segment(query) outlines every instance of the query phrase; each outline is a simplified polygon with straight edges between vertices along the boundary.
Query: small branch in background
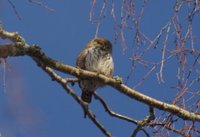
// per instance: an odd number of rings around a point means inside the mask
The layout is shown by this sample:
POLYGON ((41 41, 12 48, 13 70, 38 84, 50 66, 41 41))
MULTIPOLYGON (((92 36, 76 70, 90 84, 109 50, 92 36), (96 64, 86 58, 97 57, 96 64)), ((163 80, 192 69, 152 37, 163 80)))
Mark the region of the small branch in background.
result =
POLYGON ((120 28, 120 33, 119 31, 120 35, 121 43, 123 53, 124 55, 126 50, 126 46, 125 33, 124 32, 127 24, 126 20, 127 21, 128 14, 125 14, 126 10, 126 0, 124 0, 122 2, 121 11, 121 15, 120 19, 121 17, 120 28))
POLYGON ((101 9, 98 21, 96 23, 96 28, 95 37, 99 37, 98 36, 100 25, 103 20, 106 16, 105 12, 106 14, 106 10, 108 3, 108 1, 106 0, 104 0, 104 2, 101 9))
POLYGON ((95 8, 94 9, 96 2, 96 0, 91 0, 91 6, 89 14, 89 20, 91 23, 96 25, 95 37, 98 37, 99 29, 102 22, 106 16, 105 12, 106 13, 107 6, 108 4, 108 0, 103 0, 102 8, 101 9, 98 17, 96 18, 98 19, 95 19, 94 14, 95 10, 94 12, 95 8))
POLYGON ((166 34, 167 32, 163 45, 164 43, 162 50, 162 56, 160 70, 157 74, 157 76, 159 83, 164 83, 163 72, 164 65, 165 59, 166 49, 168 42, 169 37, 169 33, 171 25, 169 24, 167 28, 166 34))
POLYGON ((134 85, 133 89, 135 89, 140 86, 140 85, 144 83, 145 79, 156 69, 157 65, 158 64, 154 64, 151 68, 142 78, 138 83, 135 84, 137 85, 134 85))
POLYGON ((35 0, 28 0, 29 2, 35 4, 44 8, 48 10, 49 11, 53 12, 56 11, 43 3, 43 2, 35 0))
POLYGON ((150 106, 149 109, 149 117, 148 115, 145 119, 138 121, 138 126, 137 127, 133 132, 131 136, 132 137, 136 137, 138 132, 141 131, 143 131, 147 137, 151 137, 150 136, 146 130, 143 128, 146 126, 153 120, 155 119, 154 111, 153 107, 150 106))
POLYGON ((138 121, 131 118, 127 116, 122 115, 112 111, 103 99, 104 98, 101 98, 95 91, 94 95, 95 99, 99 100, 101 104, 102 104, 105 109, 106 113, 107 111, 109 115, 113 117, 116 117, 120 119, 125 120, 132 123, 137 124, 138 124, 138 121))
POLYGON ((181 132, 183 131, 174 128, 172 124, 173 123, 167 122, 169 123, 165 122, 151 122, 153 123, 149 123, 148 126, 155 127, 163 127, 157 130, 155 129, 154 127, 155 132, 160 132, 158 130, 167 129, 167 130, 175 133, 182 136, 187 136, 183 133, 181 132))
POLYGON ((187 78, 188 80, 192 72, 195 67, 195 65, 196 65, 198 60, 200 57, 200 53, 199 53, 194 62, 191 69, 190 68, 189 72, 187 76, 187 78))
POLYGON ((113 44, 116 45, 118 37, 119 37, 118 26, 117 20, 115 12, 115 7, 114 0, 112 0, 111 8, 112 6, 111 11, 111 15, 113 19, 114 25, 114 29, 113 27, 114 31, 114 40, 113 44))
POLYGON ((91 0, 91 5, 89 15, 89 21, 91 21, 92 23, 94 14, 94 9, 96 2, 96 0, 91 0))
MULTIPOLYGON (((49 7, 40 1, 34 0, 28 0, 29 2, 35 4, 44 8, 48 10, 49 11, 54 12, 55 10, 49 7)), ((15 5, 11 0, 7 0, 8 2, 11 6, 16 16, 19 20, 22 20, 22 18, 17 9, 15 5)))
POLYGON ((141 19, 142 19, 145 8, 149 0, 144 0, 142 5, 138 19, 139 25, 141 23, 141 19))
POLYGON ((126 75, 126 79, 124 83, 124 84, 128 85, 128 83, 131 77, 134 72, 135 68, 135 63, 136 62, 132 61, 132 65, 129 71, 127 77, 126 75))
POLYGON ((14 11, 15 14, 19 20, 23 20, 22 19, 19 13, 16 8, 15 4, 10 0, 7 0, 8 2, 11 6, 14 11))

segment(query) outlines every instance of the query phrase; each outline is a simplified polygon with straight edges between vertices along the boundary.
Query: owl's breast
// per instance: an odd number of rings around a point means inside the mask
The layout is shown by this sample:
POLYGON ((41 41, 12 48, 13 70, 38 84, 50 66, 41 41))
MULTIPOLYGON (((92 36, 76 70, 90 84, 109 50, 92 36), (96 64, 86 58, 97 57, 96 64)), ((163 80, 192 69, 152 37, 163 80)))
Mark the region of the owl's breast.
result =
POLYGON ((111 53, 99 52, 98 50, 98 52, 94 50, 89 50, 89 51, 86 57, 85 62, 85 68, 90 71, 98 72, 105 75, 110 76, 112 76, 112 72, 113 72, 114 65, 112 57, 112 54, 111 53))

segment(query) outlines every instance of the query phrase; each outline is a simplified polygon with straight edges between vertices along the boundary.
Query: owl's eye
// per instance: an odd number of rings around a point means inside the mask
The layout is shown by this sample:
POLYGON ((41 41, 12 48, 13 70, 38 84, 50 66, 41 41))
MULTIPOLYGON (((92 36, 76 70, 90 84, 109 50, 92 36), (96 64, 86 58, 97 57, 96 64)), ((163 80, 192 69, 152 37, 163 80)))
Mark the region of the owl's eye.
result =
POLYGON ((101 48, 103 50, 107 50, 108 48, 108 46, 104 45, 102 45, 101 48))
POLYGON ((102 50, 109 51, 113 50, 111 48, 111 46, 105 45, 106 46, 102 46, 102 50))

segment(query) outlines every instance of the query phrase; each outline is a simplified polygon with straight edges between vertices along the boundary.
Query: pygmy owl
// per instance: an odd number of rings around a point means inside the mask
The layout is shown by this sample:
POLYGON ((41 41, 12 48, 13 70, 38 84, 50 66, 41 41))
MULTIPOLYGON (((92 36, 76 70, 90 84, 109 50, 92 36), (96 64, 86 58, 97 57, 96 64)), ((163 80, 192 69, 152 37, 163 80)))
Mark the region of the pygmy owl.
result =
MULTIPOLYGON (((80 53, 76 61, 76 66, 82 69, 95 72, 106 75, 106 76, 111 77, 112 77, 113 69, 114 69, 114 65, 112 57, 112 45, 110 41, 106 39, 97 37, 97 38, 92 39, 87 45, 80 53)), ((88 103, 90 103, 92 99, 92 95, 95 91, 98 88, 104 86, 104 84, 96 80, 88 80, 80 79, 79 86, 80 87, 82 91, 82 95, 81 96, 82 100, 88 103)))

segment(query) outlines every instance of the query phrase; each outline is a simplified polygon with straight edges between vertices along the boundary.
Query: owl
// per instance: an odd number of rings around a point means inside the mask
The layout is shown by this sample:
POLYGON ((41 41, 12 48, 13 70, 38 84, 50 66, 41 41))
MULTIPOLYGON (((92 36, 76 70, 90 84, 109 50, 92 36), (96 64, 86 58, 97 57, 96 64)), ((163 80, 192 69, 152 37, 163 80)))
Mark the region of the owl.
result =
MULTIPOLYGON (((99 73, 107 76, 108 77, 112 77, 114 68, 114 64, 112 56, 112 45, 110 41, 106 39, 98 37, 97 37, 93 39, 92 39, 80 53, 77 58, 76 62, 76 66, 79 68, 90 71, 99 73)), ((81 97, 84 102, 89 103, 91 102, 93 93, 94 93, 96 89, 104 86, 105 85, 101 82, 96 80, 91 79, 91 80, 80 79, 79 84, 80 89, 81 87, 82 93, 81 97)))

